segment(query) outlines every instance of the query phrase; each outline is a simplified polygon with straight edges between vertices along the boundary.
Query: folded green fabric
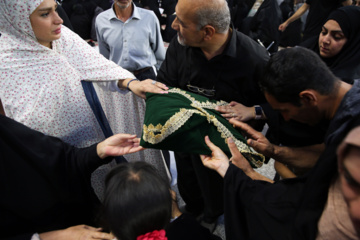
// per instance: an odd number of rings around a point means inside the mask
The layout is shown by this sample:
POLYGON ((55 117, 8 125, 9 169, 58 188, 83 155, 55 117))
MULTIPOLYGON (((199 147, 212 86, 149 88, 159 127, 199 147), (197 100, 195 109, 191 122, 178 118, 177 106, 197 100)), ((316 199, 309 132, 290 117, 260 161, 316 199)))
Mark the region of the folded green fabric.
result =
POLYGON ((264 156, 256 152, 248 146, 244 138, 220 113, 215 110, 215 107, 219 105, 227 105, 227 102, 210 100, 203 96, 176 88, 170 88, 168 94, 162 94, 146 93, 146 110, 141 140, 140 145, 146 148, 151 148, 181 152, 210 155, 212 153, 205 143, 204 137, 208 135, 211 141, 217 146, 229 157, 231 157, 231 153, 225 140, 230 137, 233 138, 236 145, 239 150, 250 163, 254 167, 261 167, 264 161, 264 156))

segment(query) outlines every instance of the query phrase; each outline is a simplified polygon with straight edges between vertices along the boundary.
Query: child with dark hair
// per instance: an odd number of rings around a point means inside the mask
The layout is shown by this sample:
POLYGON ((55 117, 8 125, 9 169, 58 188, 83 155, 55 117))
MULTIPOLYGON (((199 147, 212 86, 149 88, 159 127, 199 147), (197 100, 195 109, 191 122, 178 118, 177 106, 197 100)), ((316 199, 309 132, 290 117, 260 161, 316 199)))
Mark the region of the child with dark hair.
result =
POLYGON ((171 190, 169 182, 159 175, 153 166, 145 162, 132 162, 119 165, 110 171, 106 178, 105 185, 105 195, 103 205, 103 219, 105 227, 112 232, 117 239, 122 240, 144 240, 148 239, 157 240, 195 239, 198 240, 221 240, 218 236, 211 234, 209 230, 199 224, 193 216, 179 211, 176 201, 176 196, 175 192, 171 190))
POLYGON ((107 177, 105 182, 106 188, 104 202, 104 216, 109 227, 112 232, 118 239, 125 240, 132 240, 136 239, 140 236, 149 233, 153 233, 157 232, 163 236, 165 226, 170 222, 171 214, 171 207, 172 201, 170 191, 170 186, 155 170, 152 166, 143 162, 136 162, 133 164, 121 164, 110 172, 107 177))

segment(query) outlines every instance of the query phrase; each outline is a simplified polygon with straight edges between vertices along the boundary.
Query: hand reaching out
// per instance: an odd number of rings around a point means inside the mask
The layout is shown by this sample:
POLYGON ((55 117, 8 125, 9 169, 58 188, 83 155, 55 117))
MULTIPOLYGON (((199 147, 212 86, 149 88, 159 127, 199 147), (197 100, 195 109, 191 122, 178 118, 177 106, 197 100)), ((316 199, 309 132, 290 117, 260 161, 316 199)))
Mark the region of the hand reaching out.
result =
POLYGON ((43 233, 39 234, 41 240, 54 240, 52 239, 61 240, 92 240, 96 239, 107 240, 111 240, 115 237, 111 234, 103 232, 101 228, 95 228, 90 226, 84 225, 78 225, 76 226, 70 227, 66 229, 48 232, 43 233))
POLYGON ((165 84, 149 79, 145 79, 147 80, 139 81, 134 81, 130 83, 129 87, 133 93, 144 99, 146 98, 145 96, 146 92, 155 93, 160 93, 162 94, 167 93, 168 88, 165 84))
POLYGON ((205 167, 212 169, 216 171, 223 177, 224 177, 227 170, 229 166, 229 160, 225 153, 211 142, 208 136, 205 137, 205 142, 212 152, 212 156, 204 155, 200 155, 200 157, 205 167))
POLYGON ((200 155, 200 157, 204 165, 205 166, 216 171, 223 177, 224 177, 228 169, 230 164, 229 162, 232 161, 233 164, 244 172, 249 177, 254 180, 260 180, 269 182, 273 182, 272 180, 258 173, 253 169, 248 161, 240 152, 231 138, 227 139, 229 149, 230 149, 232 156, 230 160, 226 156, 221 149, 216 146, 209 140, 208 136, 205 137, 205 142, 212 152, 212 156, 200 155))
POLYGON ((135 137, 137 136, 136 135, 124 134, 117 134, 115 135, 110 137, 101 142, 97 145, 97 152, 99 157, 103 159, 109 156, 119 156, 124 155, 130 153, 134 153, 144 149, 140 145, 139 147, 140 139, 135 137))
POLYGON ((228 104, 229 105, 223 106, 218 106, 214 109, 224 114, 221 115, 226 118, 228 120, 232 118, 233 118, 237 120, 245 122, 251 120, 255 118, 255 111, 254 107, 247 107, 241 104, 234 101, 233 101, 228 104))
POLYGON ((255 130, 247 124, 236 120, 234 119, 230 119, 232 120, 228 121, 236 127, 241 129, 242 130, 244 135, 248 137, 247 144, 253 148, 256 151, 266 156, 273 158, 275 155, 275 145, 271 144, 269 141, 262 133, 255 130))

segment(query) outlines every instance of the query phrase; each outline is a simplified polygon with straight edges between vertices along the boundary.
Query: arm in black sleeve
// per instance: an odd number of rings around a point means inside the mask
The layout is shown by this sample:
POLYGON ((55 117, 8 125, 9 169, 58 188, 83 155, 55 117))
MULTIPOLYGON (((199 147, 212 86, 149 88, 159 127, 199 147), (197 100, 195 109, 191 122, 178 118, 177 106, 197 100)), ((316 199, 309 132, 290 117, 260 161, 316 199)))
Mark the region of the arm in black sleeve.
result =
POLYGON ((291 234, 292 220, 294 218, 298 204, 299 198, 302 188, 301 179, 285 181, 278 181, 273 184, 263 181, 253 180, 249 177, 241 170, 231 163, 224 179, 224 207, 225 227, 226 235, 228 240, 243 239, 288 239, 289 234, 291 234))

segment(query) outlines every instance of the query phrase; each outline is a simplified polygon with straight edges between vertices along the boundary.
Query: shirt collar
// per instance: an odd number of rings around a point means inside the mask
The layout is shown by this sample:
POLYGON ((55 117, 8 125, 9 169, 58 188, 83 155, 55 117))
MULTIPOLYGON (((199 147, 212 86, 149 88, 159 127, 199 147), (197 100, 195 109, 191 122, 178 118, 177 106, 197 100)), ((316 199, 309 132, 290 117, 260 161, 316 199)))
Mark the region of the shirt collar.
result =
POLYGON ((230 31, 231 37, 230 35, 230 40, 225 48, 223 52, 223 55, 227 55, 235 58, 237 56, 236 53, 236 34, 237 36, 236 31, 234 28, 233 24, 231 24, 229 31, 230 31), (231 32, 230 30, 231 28, 232 30, 231 32))
POLYGON ((132 2, 134 10, 133 13, 132 18, 135 18, 140 20, 141 18, 141 16, 139 12, 139 8, 132 2))
MULTIPOLYGON (((141 19, 141 15, 140 15, 138 7, 132 2, 133 8, 134 10, 132 16, 131 15, 130 19, 134 18, 135 19, 141 19)), ((111 9, 108 20, 114 19, 118 19, 115 13, 114 6, 115 3, 113 3, 111 7, 111 9)))

